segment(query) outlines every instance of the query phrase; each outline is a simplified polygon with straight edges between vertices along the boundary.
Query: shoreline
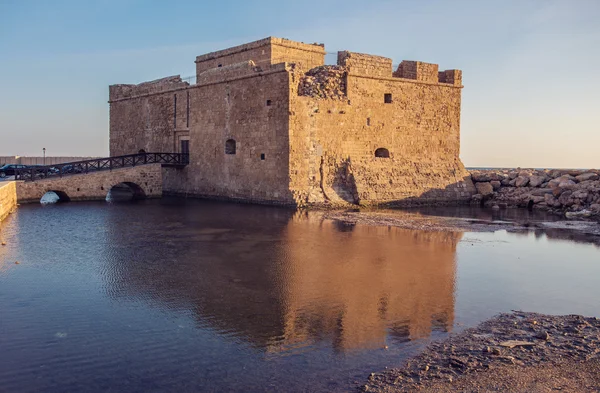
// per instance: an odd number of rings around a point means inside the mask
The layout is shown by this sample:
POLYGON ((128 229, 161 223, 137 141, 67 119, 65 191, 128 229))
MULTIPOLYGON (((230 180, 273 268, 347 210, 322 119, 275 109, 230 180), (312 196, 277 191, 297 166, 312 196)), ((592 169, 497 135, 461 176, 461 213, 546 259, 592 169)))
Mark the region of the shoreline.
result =
POLYGON ((371 374, 368 381, 360 390, 371 392, 471 392, 488 391, 509 392, 562 390, 572 392, 587 392, 600 390, 600 319, 595 317, 585 317, 578 315, 556 316, 518 311, 500 314, 460 333, 454 334, 444 340, 432 342, 418 355, 406 361, 402 367, 371 374))
POLYGON ((405 210, 332 210, 328 211, 313 212, 313 214, 320 214, 322 218, 337 221, 347 225, 354 225, 391 226, 411 230, 454 232, 493 232, 501 230, 518 233, 535 232, 544 232, 551 238, 564 239, 593 243, 600 246, 600 223, 596 221, 570 220, 534 220, 528 219, 519 221, 512 219, 503 220, 461 217, 445 217, 434 215, 426 215, 422 213, 405 210))

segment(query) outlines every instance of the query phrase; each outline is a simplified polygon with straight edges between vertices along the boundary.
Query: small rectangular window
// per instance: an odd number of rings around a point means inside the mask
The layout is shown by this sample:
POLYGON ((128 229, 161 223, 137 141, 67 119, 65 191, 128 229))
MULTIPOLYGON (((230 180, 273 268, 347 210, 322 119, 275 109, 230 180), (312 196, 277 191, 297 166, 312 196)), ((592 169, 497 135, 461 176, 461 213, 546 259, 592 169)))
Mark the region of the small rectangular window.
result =
POLYGON ((261 160, 265 160, 265 154, 263 153, 261 153, 260 158, 261 160))
POLYGON ((392 94, 390 93, 385 93, 384 96, 384 102, 390 104, 388 103, 392 103, 392 94))
POLYGON ((272 101, 270 100, 266 100, 266 106, 271 106, 272 105, 272 101))
POLYGON ((367 118, 367 126, 370 126, 371 124, 371 119, 369 118, 367 118))

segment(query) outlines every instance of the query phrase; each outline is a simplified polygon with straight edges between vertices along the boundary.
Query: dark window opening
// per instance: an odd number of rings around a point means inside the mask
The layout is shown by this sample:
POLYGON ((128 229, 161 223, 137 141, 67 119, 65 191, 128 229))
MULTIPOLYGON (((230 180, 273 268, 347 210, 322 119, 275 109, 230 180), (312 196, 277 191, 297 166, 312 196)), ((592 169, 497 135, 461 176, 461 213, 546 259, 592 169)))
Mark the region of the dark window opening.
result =
POLYGON ((187 99, 186 116, 186 127, 188 127, 189 129, 190 111, 190 95, 188 90, 187 95, 187 99))
POLYGON ((265 160, 265 154, 263 153, 261 153, 260 158, 261 160, 265 160))
POLYGON ((225 154, 236 154, 236 141, 232 139, 230 139, 226 141, 225 148, 225 154))
POLYGON ((222 64, 218 64, 219 69, 221 66, 222 68, 222 64))
POLYGON ((367 118, 367 126, 370 126, 371 124, 371 119, 369 118, 367 118))
POLYGON ((177 120, 177 96, 175 93, 174 98, 174 110, 173 114, 174 118, 174 127, 176 130, 177 126, 176 122, 177 120))
POLYGON ((271 106, 272 105, 272 101, 270 100, 266 100, 266 106, 271 106))
POLYGON ((384 148, 377 148, 375 152, 375 157, 380 158, 388 158, 390 157, 388 149, 384 148))
POLYGON ((189 140, 181 140, 180 143, 181 153, 183 156, 182 158, 184 163, 189 163, 189 140))
POLYGON ((138 154, 142 154, 147 152, 143 149, 140 149, 138 152, 138 154))
POLYGON ((392 103, 392 94, 390 93, 385 93, 384 96, 384 102, 387 103, 392 103))

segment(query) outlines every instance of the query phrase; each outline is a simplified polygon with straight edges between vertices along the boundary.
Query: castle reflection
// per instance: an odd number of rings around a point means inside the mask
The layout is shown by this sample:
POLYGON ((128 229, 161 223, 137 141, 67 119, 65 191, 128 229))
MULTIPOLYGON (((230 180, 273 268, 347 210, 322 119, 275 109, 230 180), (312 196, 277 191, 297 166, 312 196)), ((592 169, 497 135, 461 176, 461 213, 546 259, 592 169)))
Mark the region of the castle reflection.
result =
POLYGON ((405 341, 429 336, 433 330, 449 331, 453 326, 456 261, 456 247, 463 233, 424 232, 387 227, 351 226, 323 219, 318 213, 297 213, 283 209, 204 203, 176 209, 163 206, 124 225, 116 209, 106 244, 112 265, 104 272, 108 290, 116 298, 138 298, 169 309, 192 310, 201 327, 216 330, 221 334, 270 352, 292 350, 315 344, 329 344, 337 351, 382 347, 393 341, 405 341))

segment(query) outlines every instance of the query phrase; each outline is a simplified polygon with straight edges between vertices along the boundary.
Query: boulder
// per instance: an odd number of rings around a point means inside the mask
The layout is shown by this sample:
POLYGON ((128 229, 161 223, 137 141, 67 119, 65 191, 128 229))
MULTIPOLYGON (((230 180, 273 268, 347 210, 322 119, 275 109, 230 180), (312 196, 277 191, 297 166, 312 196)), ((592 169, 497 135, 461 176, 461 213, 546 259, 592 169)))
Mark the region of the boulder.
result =
POLYGON ((552 194, 552 189, 550 188, 537 188, 539 189, 532 190, 531 193, 532 195, 543 196, 546 194, 552 194))
POLYGON ((471 203, 473 204, 477 204, 477 205, 481 204, 482 200, 483 200, 483 196, 480 194, 474 194, 471 198, 471 203))
POLYGON ((489 182, 491 179, 492 181, 491 174, 488 172, 479 172, 471 174, 471 177, 473 182, 489 182))
POLYGON ((545 202, 545 197, 543 196, 532 196, 531 199, 535 204, 542 203, 540 202, 545 202))
POLYGON ((565 181, 573 181, 571 182, 575 183, 576 179, 575 177, 568 175, 563 175, 553 179, 549 182, 549 186, 553 188, 554 187, 558 186, 561 183, 565 181))
POLYGON ((476 188, 478 193, 482 195, 484 197, 488 196, 493 195, 494 189, 491 183, 489 182, 479 182, 474 184, 476 188))
POLYGON ((497 180, 493 180, 489 182, 492 186, 494 190, 497 190, 501 188, 502 182, 497 180))
POLYGON ((525 177, 529 177, 531 175, 530 171, 525 170, 521 170, 520 172, 519 170, 518 176, 525 177))
POLYGON ((587 210, 582 210, 580 211, 566 212, 565 215, 566 218, 571 219, 582 218, 586 218, 591 216, 592 212, 591 212, 587 210))
POLYGON ((581 175, 576 176, 576 180, 580 182, 585 181, 591 180, 592 181, 598 180, 600 177, 598 174, 590 172, 586 172, 588 173, 579 174, 581 175))
POLYGON ((519 173, 515 171, 509 173, 509 177, 511 180, 516 179, 519 175, 519 173))
POLYGON ((544 183, 546 181, 546 177, 544 176, 534 175, 529 177, 529 186, 532 187, 537 187, 544 183))
POLYGON ((558 200, 560 204, 567 207, 572 206, 575 202, 573 198, 572 197, 572 191, 568 190, 563 191, 558 198, 558 200))
POLYGON ((551 194, 545 194, 544 197, 545 201, 547 205, 553 207, 559 205, 559 204, 556 198, 551 194))
POLYGON ((573 197, 576 198, 583 200, 586 200, 588 197, 588 192, 584 190, 575 190, 573 193, 573 197))
POLYGON ((505 178, 501 181, 501 184, 504 186, 509 186, 512 180, 511 181, 510 177, 507 177, 505 178))
POLYGON ((529 177, 527 176, 523 176, 519 175, 515 180, 515 186, 518 187, 526 187, 529 182, 529 177))
POLYGON ((590 210, 595 213, 598 214, 600 214, 600 204, 593 204, 590 206, 590 210))
POLYGON ((573 181, 568 179, 566 180, 561 181, 558 185, 559 188, 571 188, 575 186, 577 184, 573 181))

